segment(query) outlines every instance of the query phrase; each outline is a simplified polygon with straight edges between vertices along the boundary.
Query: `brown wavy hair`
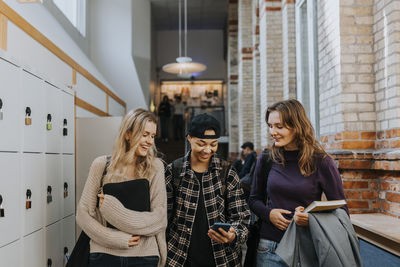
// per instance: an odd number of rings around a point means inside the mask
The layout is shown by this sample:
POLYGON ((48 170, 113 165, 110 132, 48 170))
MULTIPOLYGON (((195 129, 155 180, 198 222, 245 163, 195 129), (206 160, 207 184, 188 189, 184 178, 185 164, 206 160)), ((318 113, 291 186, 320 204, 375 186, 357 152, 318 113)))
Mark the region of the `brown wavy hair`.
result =
POLYGON ((140 139, 144 133, 146 123, 151 122, 157 124, 157 120, 154 114, 144 109, 137 109, 129 111, 124 117, 120 127, 118 136, 115 142, 110 164, 107 170, 108 175, 104 178, 105 182, 116 182, 121 180, 113 176, 117 171, 122 169, 124 166, 132 164, 135 166, 134 173, 134 178, 150 178, 150 176, 154 170, 154 165, 153 163, 156 158, 157 152, 155 144, 154 142, 145 157, 138 157, 135 153, 140 141, 140 139), (130 133, 130 140, 126 139, 127 133, 130 133))
MULTIPOLYGON (((268 119, 271 112, 275 111, 279 112, 282 124, 287 128, 295 130, 294 141, 300 151, 298 163, 302 175, 308 176, 316 171, 315 156, 318 155, 327 156, 327 154, 317 139, 316 140, 314 129, 306 114, 306 112, 302 104, 298 101, 293 99, 282 101, 272 104, 267 110, 265 120, 268 124, 268 119)), ((274 143, 270 152, 272 159, 277 163, 285 165, 285 160, 283 154, 284 147, 276 147, 274 143)))

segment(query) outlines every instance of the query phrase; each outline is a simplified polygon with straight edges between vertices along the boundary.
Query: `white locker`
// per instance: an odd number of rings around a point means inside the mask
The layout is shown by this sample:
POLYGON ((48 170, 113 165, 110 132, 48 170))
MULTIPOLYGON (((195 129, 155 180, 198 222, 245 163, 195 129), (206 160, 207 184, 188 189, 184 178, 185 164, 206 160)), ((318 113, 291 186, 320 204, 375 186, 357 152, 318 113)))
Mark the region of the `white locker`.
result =
POLYGON ((20 123, 24 125, 23 130, 23 152, 43 152, 45 139, 46 129, 45 101, 44 94, 44 82, 40 79, 24 71, 21 71, 21 80, 22 106, 20 110, 22 114, 22 118, 20 123), (26 121, 28 112, 30 111, 31 124, 27 125, 26 121))
POLYGON ((23 201, 20 206, 23 211, 24 230, 23 235, 27 235, 41 228, 43 224, 45 202, 44 188, 45 177, 44 166, 44 154, 24 153, 22 155, 22 190, 20 194, 23 201), (30 200, 31 207, 27 209, 27 204, 30 200))
POLYGON ((0 177, 0 195, 2 199, 1 208, 4 208, 4 217, 0 217, 0 227, 1 231, 0 238, 0 247, 10 243, 18 239, 20 235, 21 222, 20 192, 17 188, 21 188, 20 167, 20 154, 14 153, 0 153, 0 168, 1 172, 0 177))
POLYGON ((20 151, 21 129, 21 120, 22 116, 19 116, 21 108, 20 107, 20 89, 18 85, 18 81, 20 70, 19 68, 6 61, 0 59, 0 79, 1 83, 0 90, 0 151, 20 151))
POLYGON ((60 220, 61 216, 61 200, 62 188, 61 184, 62 176, 61 155, 55 154, 45 154, 46 163, 45 161, 46 169, 46 182, 43 188, 44 197, 46 204, 45 203, 46 215, 46 226, 60 220))
POLYGON ((62 263, 63 251, 61 247, 62 234, 61 231, 61 222, 57 222, 45 228, 46 230, 46 243, 45 266, 50 267, 59 267, 63 266, 62 263))
POLYGON ((46 266, 44 262, 44 234, 43 229, 40 230, 35 232, 23 238, 23 250, 22 254, 19 255, 19 257, 23 258, 23 266, 36 267, 41 267, 46 266))
POLYGON ((65 153, 70 153, 70 154, 74 153, 74 137, 75 131, 74 108, 74 96, 69 94, 63 91, 62 96, 63 109, 62 116, 62 125, 63 129, 62 146, 62 152, 65 153))
POLYGON ((62 99, 62 95, 61 90, 46 82, 44 84, 45 89, 46 107, 46 113, 45 111, 46 119, 46 123, 44 126, 46 129, 46 153, 61 153, 62 131, 62 107, 61 103, 62 99))
POLYGON ((21 241, 19 240, 1 248, 0 246, 0 262, 1 260, 0 266, 8 267, 9 266, 16 267, 20 267, 22 259, 21 254, 21 241))
POLYGON ((62 240, 63 262, 63 266, 65 266, 66 262, 66 256, 64 252, 67 252, 68 255, 70 255, 74 247, 75 243, 75 215, 72 215, 62 220, 62 231, 63 235, 62 240))
POLYGON ((63 176, 62 185, 62 191, 61 193, 63 201, 63 212, 62 217, 64 218, 70 215, 75 213, 75 176, 74 159, 74 155, 62 155, 63 176))

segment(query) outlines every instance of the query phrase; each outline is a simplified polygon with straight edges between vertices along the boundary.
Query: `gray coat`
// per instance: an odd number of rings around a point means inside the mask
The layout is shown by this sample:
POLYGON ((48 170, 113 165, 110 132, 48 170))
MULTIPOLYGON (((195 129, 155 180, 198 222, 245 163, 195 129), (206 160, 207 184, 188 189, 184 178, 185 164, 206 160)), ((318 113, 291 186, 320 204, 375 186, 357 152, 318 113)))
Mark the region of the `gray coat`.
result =
POLYGON ((337 209, 328 213, 309 213, 309 227, 304 227, 298 226, 292 221, 277 248, 276 252, 286 263, 290 267, 298 267, 299 262, 301 267, 313 267, 317 266, 332 267, 357 267, 362 265, 359 249, 359 242, 348 215, 343 209, 337 209))

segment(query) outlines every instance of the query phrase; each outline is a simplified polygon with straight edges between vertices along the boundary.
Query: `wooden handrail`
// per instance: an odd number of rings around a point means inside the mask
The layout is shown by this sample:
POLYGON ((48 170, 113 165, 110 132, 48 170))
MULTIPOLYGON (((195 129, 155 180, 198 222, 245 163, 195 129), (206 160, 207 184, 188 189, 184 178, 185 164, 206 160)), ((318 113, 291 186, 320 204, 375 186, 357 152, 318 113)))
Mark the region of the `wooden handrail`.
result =
POLYGON ((85 101, 81 99, 76 96, 75 97, 75 105, 84 109, 90 112, 99 116, 103 116, 104 117, 106 116, 110 116, 110 114, 99 109, 85 101))
POLYGON ((22 17, 18 14, 5 3, 1 0, 0 1, 0 14, 2 14, 27 34, 42 45, 67 64, 86 78, 111 97, 125 108, 126 108, 126 103, 112 92, 108 88, 85 69, 52 42, 34 27, 22 17))

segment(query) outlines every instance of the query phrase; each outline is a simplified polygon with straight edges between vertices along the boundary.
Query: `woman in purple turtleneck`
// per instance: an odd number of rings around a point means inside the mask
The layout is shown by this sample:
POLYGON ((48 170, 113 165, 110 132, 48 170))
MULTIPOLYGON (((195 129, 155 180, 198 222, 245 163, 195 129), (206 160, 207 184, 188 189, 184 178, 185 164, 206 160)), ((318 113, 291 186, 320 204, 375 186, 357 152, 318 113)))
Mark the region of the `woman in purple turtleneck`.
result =
MULTIPOLYGON (((269 107, 266 113, 266 120, 269 130, 274 142, 272 148, 269 152, 269 157, 272 161, 272 166, 269 174, 262 166, 263 159, 262 154, 258 157, 249 202, 250 209, 262 220, 260 232, 260 240, 257 252, 257 267, 265 267, 286 266, 279 256, 275 254, 275 250, 292 218, 298 226, 308 226, 308 214, 302 212, 307 205, 316 200, 321 200, 322 192, 330 200, 345 199, 340 175, 335 163, 332 159, 323 149, 316 138, 311 124, 301 103, 296 100, 292 99, 278 102, 269 107), (266 206, 267 195, 269 200, 266 206)), ((348 212, 347 205, 343 208, 348 212)))

